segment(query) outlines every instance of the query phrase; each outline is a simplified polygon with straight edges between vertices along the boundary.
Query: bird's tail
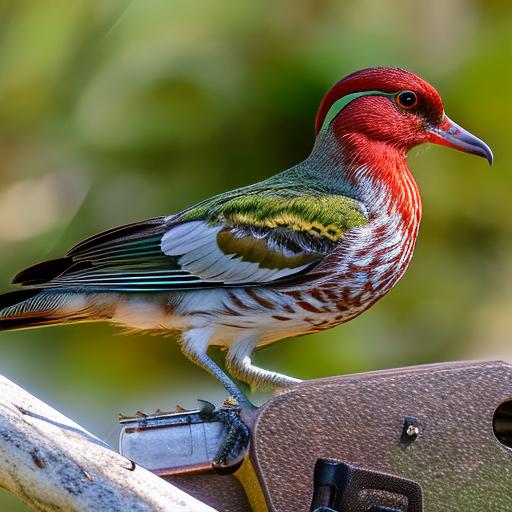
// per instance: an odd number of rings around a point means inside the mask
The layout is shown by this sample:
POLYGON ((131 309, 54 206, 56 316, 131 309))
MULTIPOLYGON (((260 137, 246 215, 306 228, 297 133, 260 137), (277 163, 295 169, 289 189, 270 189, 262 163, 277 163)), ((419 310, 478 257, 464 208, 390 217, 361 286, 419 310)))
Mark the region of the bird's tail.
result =
POLYGON ((89 312, 84 307, 84 298, 83 294, 53 290, 46 290, 39 288, 14 291, 0 295, 0 331, 7 330, 22 329, 90 320, 89 312))

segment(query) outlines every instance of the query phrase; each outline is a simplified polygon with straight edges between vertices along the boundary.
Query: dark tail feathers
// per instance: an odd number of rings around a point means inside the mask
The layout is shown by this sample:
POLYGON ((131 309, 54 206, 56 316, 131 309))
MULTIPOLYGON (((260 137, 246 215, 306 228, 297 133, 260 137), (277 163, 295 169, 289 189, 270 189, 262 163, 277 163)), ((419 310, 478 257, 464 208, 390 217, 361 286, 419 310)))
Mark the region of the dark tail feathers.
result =
POLYGON ((58 311, 61 305, 67 300, 67 293, 51 292, 46 292, 42 289, 29 289, 27 290, 18 290, 0 295, 0 331, 7 330, 24 329, 65 323, 71 321, 78 321, 87 319, 82 315, 59 315, 58 311))

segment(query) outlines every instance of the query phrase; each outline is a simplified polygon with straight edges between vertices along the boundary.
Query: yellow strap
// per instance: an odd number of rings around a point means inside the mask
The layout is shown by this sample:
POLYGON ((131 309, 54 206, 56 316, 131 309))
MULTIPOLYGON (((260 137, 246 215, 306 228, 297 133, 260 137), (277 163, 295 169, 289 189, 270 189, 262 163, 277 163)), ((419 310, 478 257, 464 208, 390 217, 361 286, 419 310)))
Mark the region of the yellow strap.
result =
POLYGON ((233 474, 240 482, 246 494, 251 507, 252 512, 269 512, 263 491, 253 466, 249 458, 247 456, 243 461, 241 467, 233 474))

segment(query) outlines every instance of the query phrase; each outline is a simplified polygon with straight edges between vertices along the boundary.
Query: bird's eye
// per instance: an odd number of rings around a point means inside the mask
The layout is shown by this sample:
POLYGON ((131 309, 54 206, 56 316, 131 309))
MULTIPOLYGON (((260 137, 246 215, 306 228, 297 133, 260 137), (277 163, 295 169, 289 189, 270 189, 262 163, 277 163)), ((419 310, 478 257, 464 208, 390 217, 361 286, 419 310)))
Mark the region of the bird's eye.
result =
POLYGON ((396 95, 395 99, 397 104, 401 107, 406 109, 410 109, 415 107, 418 103, 418 97, 414 92, 410 91, 402 91, 396 95))

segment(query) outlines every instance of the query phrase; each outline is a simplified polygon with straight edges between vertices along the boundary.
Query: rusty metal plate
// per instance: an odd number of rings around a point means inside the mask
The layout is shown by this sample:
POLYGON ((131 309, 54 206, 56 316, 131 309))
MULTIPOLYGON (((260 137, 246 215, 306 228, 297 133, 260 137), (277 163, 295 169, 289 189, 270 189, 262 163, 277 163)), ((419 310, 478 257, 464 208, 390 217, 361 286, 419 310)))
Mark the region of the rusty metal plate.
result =
POLYGON ((251 508, 243 488, 237 478, 232 475, 220 475, 213 473, 204 473, 206 474, 186 475, 176 475, 172 477, 165 477, 165 479, 177 487, 212 507, 219 512, 249 512, 251 508))

